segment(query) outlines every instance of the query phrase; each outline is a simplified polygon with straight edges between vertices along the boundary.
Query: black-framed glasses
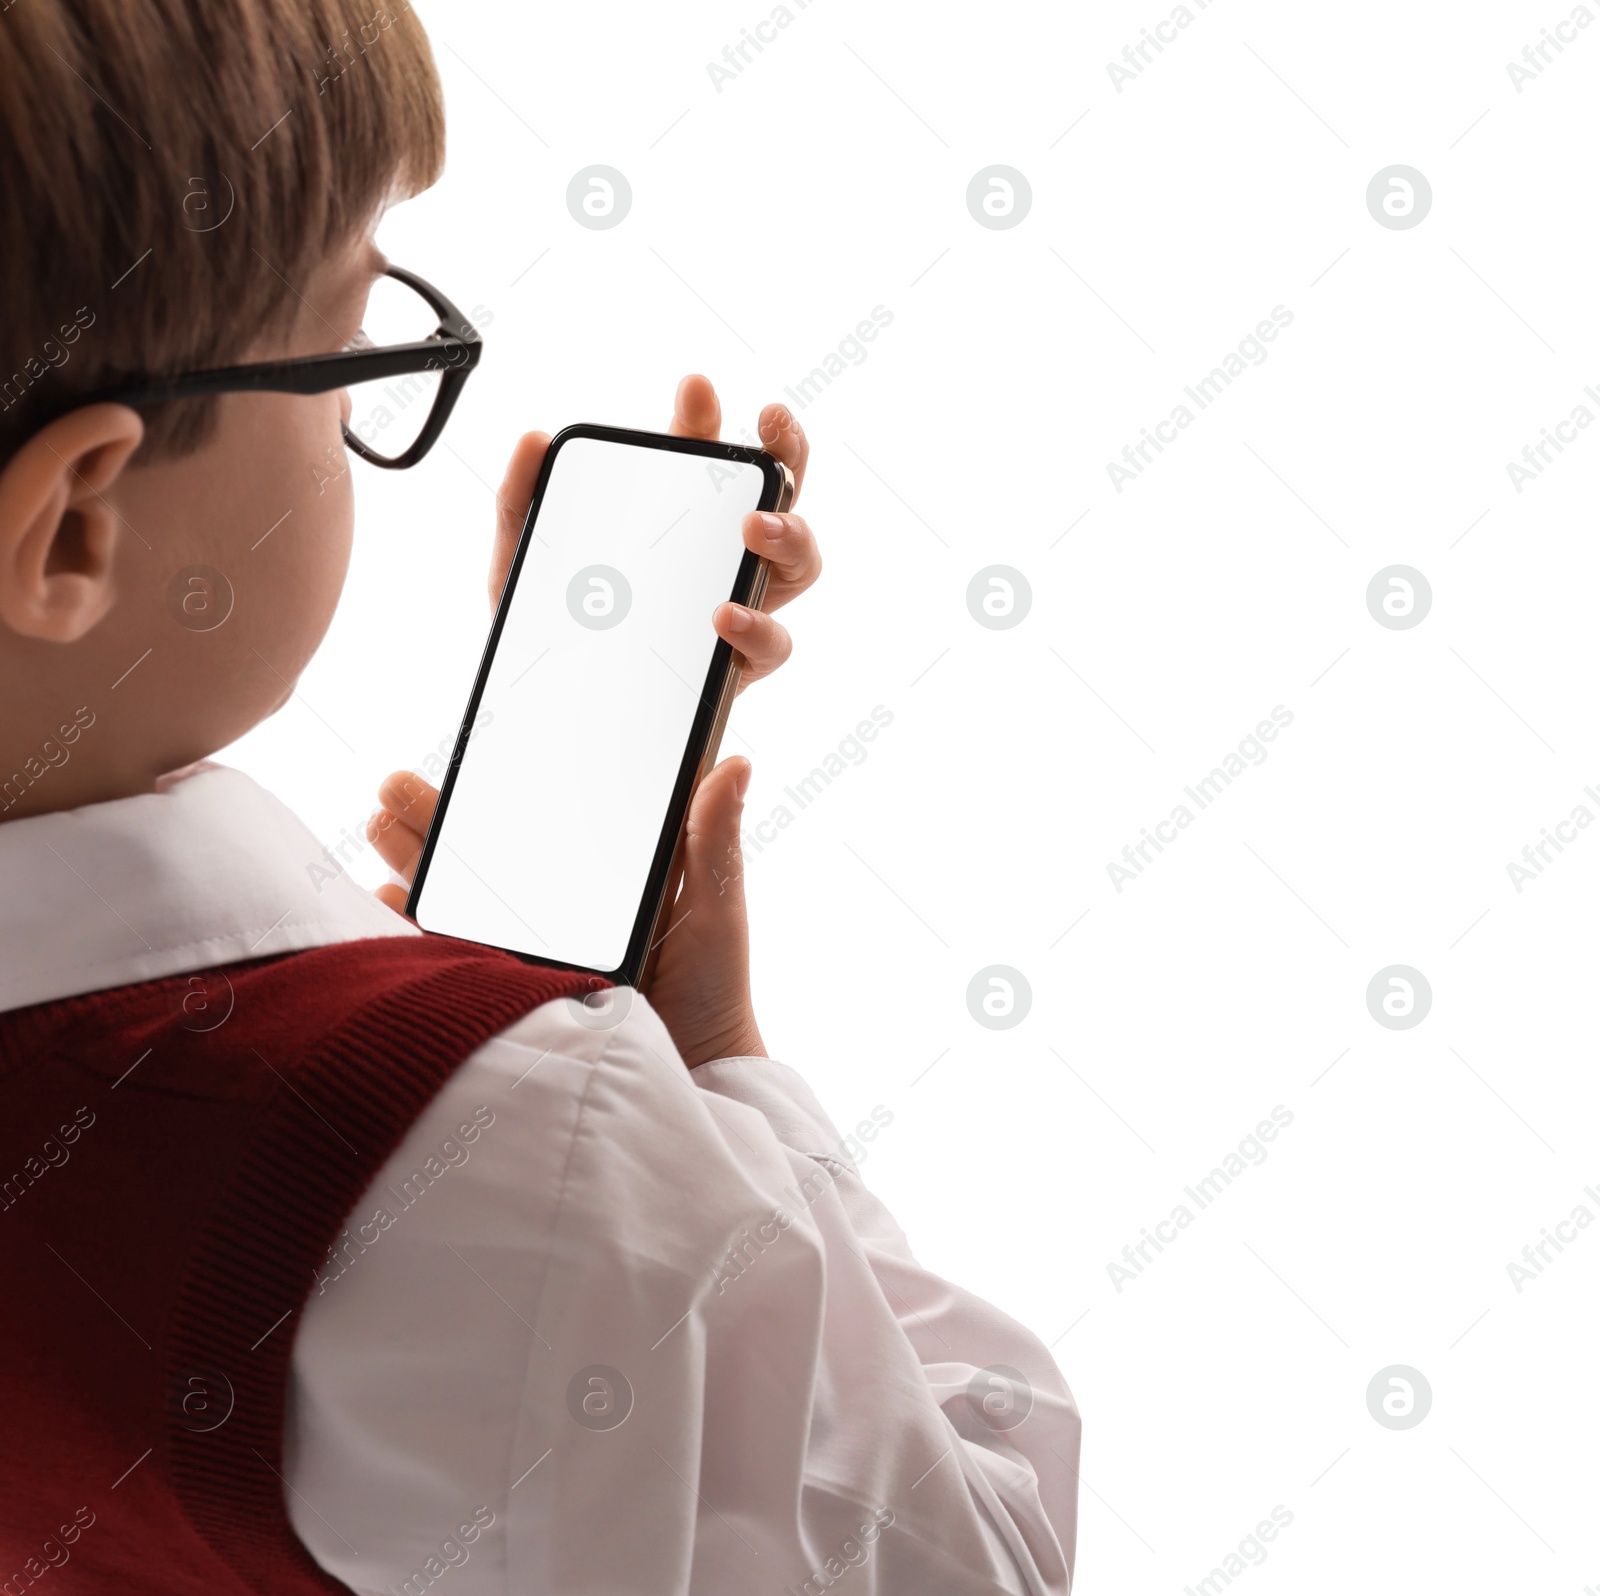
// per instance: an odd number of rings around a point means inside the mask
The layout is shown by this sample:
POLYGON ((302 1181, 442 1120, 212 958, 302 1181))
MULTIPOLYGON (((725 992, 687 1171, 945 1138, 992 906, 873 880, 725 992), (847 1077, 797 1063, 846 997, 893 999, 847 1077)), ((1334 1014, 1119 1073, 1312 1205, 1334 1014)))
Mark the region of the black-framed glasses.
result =
POLYGON ((482 339, 468 318, 445 296, 418 275, 392 265, 373 283, 361 331, 350 348, 334 353, 200 371, 132 383, 73 398, 73 409, 96 402, 116 402, 136 408, 175 400, 237 392, 263 391, 311 395, 348 389, 352 415, 342 426, 347 447, 372 464, 389 469, 405 469, 420 461, 438 439, 468 377, 481 358, 482 339))

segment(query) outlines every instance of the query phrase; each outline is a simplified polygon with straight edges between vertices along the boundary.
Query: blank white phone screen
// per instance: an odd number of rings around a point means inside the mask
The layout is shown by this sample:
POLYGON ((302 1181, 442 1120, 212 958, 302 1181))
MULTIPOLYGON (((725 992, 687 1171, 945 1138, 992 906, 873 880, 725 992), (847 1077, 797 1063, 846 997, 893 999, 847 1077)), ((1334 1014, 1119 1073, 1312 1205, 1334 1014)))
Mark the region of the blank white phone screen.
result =
POLYGON ((418 922, 428 930, 604 971, 616 970, 624 959, 716 645, 711 612, 731 596, 744 552, 740 521, 759 504, 764 478, 758 465, 578 436, 557 452, 418 903, 418 922))

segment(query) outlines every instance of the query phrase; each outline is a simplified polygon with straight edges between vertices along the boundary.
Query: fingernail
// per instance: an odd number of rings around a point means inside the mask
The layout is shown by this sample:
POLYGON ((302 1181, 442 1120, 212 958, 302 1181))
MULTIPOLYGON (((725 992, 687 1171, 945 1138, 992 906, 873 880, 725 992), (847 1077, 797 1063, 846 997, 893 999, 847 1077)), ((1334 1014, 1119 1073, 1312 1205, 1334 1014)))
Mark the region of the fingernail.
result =
POLYGON ((785 524, 781 516, 769 513, 762 513, 760 519, 763 532, 769 540, 776 540, 782 536, 785 530, 785 524))
POLYGON ((735 604, 731 606, 727 624, 730 630, 739 633, 749 632, 753 624, 753 616, 752 611, 743 606, 735 604))
POLYGON ((741 803, 744 801, 754 769, 747 761, 742 771, 736 779, 736 792, 741 803))

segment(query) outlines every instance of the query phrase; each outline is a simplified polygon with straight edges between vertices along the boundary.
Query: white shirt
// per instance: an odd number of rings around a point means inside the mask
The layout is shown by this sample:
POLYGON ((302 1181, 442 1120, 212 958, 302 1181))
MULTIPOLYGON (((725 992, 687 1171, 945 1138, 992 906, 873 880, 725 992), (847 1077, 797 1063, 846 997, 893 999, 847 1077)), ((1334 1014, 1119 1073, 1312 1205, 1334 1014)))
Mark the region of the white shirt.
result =
MULTIPOLYGON (((448 1081, 348 1217, 349 1240, 313 1289, 294 1341, 284 1464, 291 1522, 319 1564, 359 1592, 480 1596, 610 1593, 795 1596, 1069 1591, 1074 1548, 1079 1424, 1071 1396, 1043 1346, 1005 1315, 919 1267, 890 1216, 864 1187, 853 1158, 892 1116, 880 1109, 845 1138, 794 1071, 768 1058, 720 1059, 689 1072, 645 999, 624 990, 598 1019, 566 999, 544 1005, 480 1048, 448 1081)), ((324 851, 296 817, 241 773, 209 764, 168 779, 161 792, 0 824, 0 1011, 174 973, 357 938, 421 934, 343 876, 328 882, 324 851)))

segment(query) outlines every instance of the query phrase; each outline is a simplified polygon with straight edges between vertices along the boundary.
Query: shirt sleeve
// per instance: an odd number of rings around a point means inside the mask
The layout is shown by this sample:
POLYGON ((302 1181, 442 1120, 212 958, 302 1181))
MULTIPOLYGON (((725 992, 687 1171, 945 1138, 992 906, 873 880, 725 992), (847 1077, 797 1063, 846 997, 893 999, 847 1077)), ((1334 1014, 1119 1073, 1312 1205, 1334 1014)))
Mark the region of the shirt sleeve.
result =
POLYGON ((1007 1316, 923 1269, 854 1166, 871 1122, 841 1137, 798 1074, 768 1059, 726 1059, 687 1072, 658 1016, 631 992, 604 1018, 564 1001, 547 1005, 480 1050, 452 1078, 350 1215, 347 1245, 315 1286, 295 1340, 285 1456, 288 1507, 297 1531, 321 1565, 360 1592, 423 1591, 448 1571, 455 1596, 524 1592, 820 1596, 849 1576, 838 1596, 1068 1592, 1073 1564, 1079 1424, 1072 1398, 1044 1347, 1007 1316))

